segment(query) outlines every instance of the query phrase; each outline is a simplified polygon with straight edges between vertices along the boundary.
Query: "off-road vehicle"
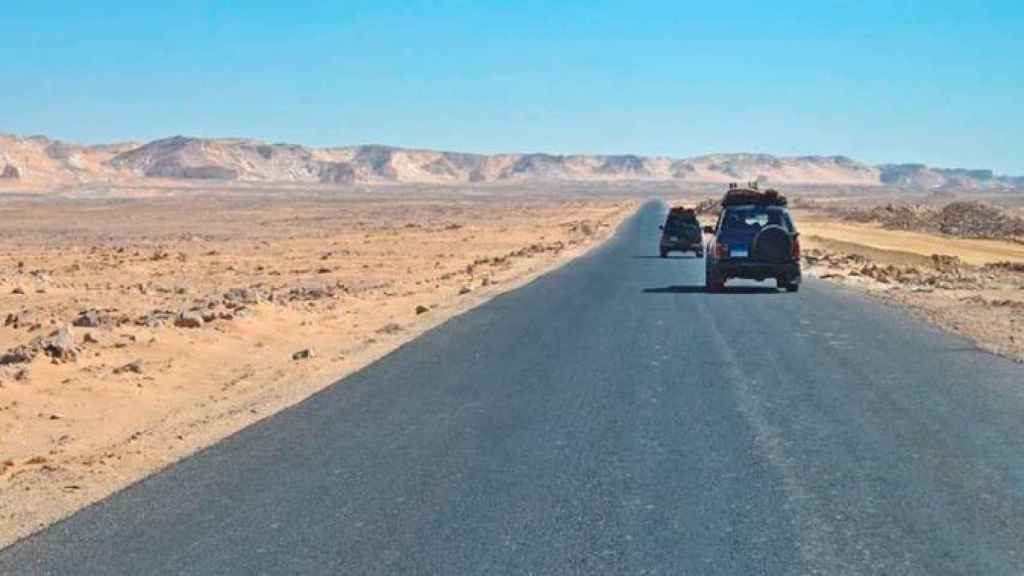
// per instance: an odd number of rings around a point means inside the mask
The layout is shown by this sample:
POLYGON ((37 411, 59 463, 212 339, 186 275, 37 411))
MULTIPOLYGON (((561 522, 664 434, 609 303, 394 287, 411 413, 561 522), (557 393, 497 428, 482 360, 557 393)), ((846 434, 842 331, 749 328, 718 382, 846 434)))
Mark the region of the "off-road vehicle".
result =
POLYGON ((713 236, 707 245, 706 273, 706 288, 710 291, 717 291, 723 288, 727 280, 734 278, 761 280, 775 278, 777 286, 796 293, 801 282, 799 235, 788 212, 786 198, 774 190, 761 191, 754 182, 744 188, 732 183, 721 201, 722 209, 716 225, 703 230, 713 236))
POLYGON ((698 258, 703 256, 703 235, 699 222, 693 209, 689 209, 682 207, 672 207, 666 218, 665 224, 660 227, 662 232, 659 244, 660 257, 665 258, 671 251, 686 252, 693 251, 698 258))

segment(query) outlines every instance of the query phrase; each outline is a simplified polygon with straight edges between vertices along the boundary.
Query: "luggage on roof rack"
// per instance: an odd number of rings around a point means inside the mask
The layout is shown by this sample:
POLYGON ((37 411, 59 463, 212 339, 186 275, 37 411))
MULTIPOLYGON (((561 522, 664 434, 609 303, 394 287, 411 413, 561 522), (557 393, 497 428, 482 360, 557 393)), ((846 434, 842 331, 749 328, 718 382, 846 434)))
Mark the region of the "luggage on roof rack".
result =
POLYGON ((682 214, 695 213, 694 208, 687 208, 684 206, 675 206, 670 208, 670 214, 675 215, 682 214))
POLYGON ((786 198, 773 189, 761 191, 755 187, 741 188, 737 186, 730 185, 729 189, 723 197, 722 202, 722 206, 730 206, 748 204, 752 204, 782 206, 786 206, 788 202, 786 198))

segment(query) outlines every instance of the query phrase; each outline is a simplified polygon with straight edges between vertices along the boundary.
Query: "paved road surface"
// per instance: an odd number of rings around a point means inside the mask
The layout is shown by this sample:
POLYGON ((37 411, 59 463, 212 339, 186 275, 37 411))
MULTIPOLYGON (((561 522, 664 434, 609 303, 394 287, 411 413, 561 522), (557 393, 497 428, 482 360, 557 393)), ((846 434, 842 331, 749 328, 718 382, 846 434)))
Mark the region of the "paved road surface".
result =
POLYGON ((812 280, 795 296, 752 284, 727 294, 702 294, 703 267, 698 259, 654 259, 662 203, 648 203, 606 246, 548 276, 455 319, 337 385, 1 553, 1 574, 501 574, 1019 574, 1024 572, 1024 369, 853 294, 812 280))

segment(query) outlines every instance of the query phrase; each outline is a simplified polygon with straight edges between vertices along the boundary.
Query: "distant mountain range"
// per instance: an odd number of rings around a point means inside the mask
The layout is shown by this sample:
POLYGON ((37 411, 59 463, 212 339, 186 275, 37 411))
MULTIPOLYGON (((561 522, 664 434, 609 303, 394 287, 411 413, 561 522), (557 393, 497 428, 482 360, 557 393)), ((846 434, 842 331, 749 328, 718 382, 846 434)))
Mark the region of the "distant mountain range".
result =
POLYGON ((70 144, 40 136, 22 137, 0 134, 0 189, 17 188, 42 189, 94 184, 126 185, 178 181, 203 182, 240 182, 337 185, 384 183, 473 183, 558 180, 579 181, 640 180, 702 182, 760 181, 769 184, 805 184, 908 187, 938 189, 1024 188, 1024 178, 995 175, 991 170, 940 169, 918 164, 868 165, 843 156, 814 156, 780 157, 763 154, 714 154, 688 158, 651 157, 630 155, 475 154, 372 146, 317 148, 244 139, 205 139, 177 136, 150 142, 87 146, 70 144))

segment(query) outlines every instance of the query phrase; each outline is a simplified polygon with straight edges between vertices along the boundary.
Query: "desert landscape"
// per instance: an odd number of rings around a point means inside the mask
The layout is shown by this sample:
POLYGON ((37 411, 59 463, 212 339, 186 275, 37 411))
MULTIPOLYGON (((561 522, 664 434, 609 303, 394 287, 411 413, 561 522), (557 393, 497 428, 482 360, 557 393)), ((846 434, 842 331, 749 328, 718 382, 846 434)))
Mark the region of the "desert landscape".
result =
POLYGON ((937 168, 915 163, 872 165, 843 156, 801 156, 787 157, 750 153, 710 154, 687 158, 629 155, 563 155, 536 153, 479 154, 430 150, 415 150, 386 146, 363 146, 320 148, 247 139, 210 139, 176 136, 146 143, 132 142, 97 145, 80 145, 38 136, 25 137, 0 134, 0 182, 4 189, 30 192, 86 189, 98 192, 129 186, 181 188, 186 183, 207 186, 223 183, 258 185, 272 182, 277 187, 317 184, 326 186, 398 183, 466 184, 525 182, 529 181, 723 183, 738 181, 760 181, 778 185, 820 185, 874 188, 948 189, 978 191, 1014 189, 1024 186, 1024 177, 1001 176, 988 169, 937 168))
POLYGON ((805 274, 868 293, 972 339, 986 350, 1024 361, 1024 201, 1019 180, 980 170, 935 169, 919 165, 871 166, 840 157, 783 158, 749 154, 713 155, 679 160, 630 156, 478 155, 372 147, 317 149, 252 141, 173 138, 150 143, 79 146, 39 137, 0 137, 0 481, 0 545, 7 544, 316 392, 451 317, 565 262, 604 241, 645 200, 662 197, 672 204, 698 205, 706 224, 712 220, 724 181, 751 180, 779 186, 788 196, 802 235, 805 274))
POLYGON ((48 199, 0 196, 0 484, 0 543, 5 544, 296 401, 363 366, 438 323, 579 254, 608 236, 637 203, 617 198, 543 197, 509 190, 500 195, 418 189, 417 194, 265 193, 220 191, 216 196, 186 191, 142 199, 48 199))
POLYGON ((903 307, 946 329, 967 336, 982 349, 1024 362, 1024 221, 1018 198, 1012 197, 999 204, 975 201, 936 201, 921 203, 884 204, 871 206, 809 206, 794 211, 806 240, 804 258, 808 274, 866 291, 892 304, 903 307))

